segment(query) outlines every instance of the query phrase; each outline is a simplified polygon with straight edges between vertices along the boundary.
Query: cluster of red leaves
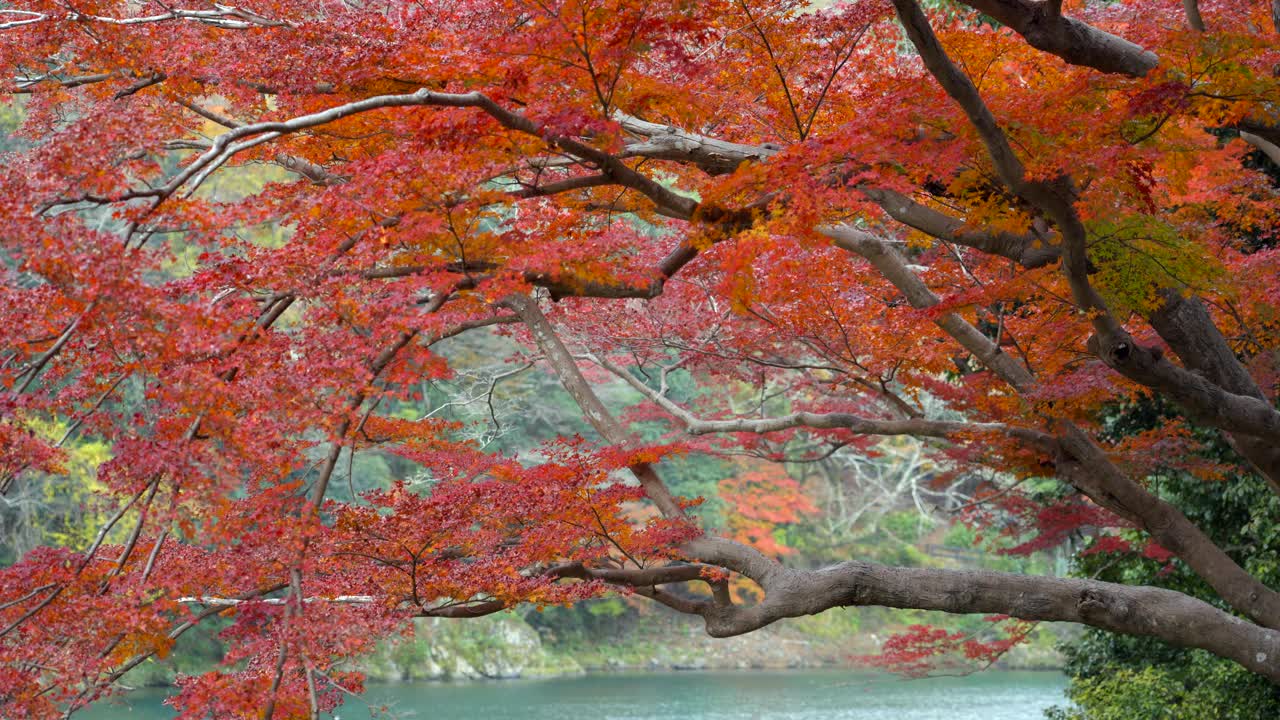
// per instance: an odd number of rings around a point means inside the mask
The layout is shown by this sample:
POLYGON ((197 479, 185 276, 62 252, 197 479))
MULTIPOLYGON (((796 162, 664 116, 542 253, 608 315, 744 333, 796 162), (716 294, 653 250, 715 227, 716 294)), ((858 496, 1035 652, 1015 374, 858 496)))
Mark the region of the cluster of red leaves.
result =
POLYGON ((439 480, 428 495, 401 482, 389 489, 370 492, 361 506, 330 503, 335 523, 320 545, 336 572, 351 575, 349 589, 422 608, 441 598, 461 603, 477 597, 510 605, 522 602, 545 604, 568 603, 601 593, 605 586, 592 582, 566 584, 532 570, 563 563, 645 566, 668 558, 673 547, 698 533, 687 523, 654 516, 639 524, 628 517, 627 507, 644 497, 641 488, 618 481, 611 475, 638 463, 655 461, 664 455, 663 449, 588 450, 580 440, 548 448, 545 462, 529 468, 512 461, 489 462, 479 478, 439 480))
POLYGON ((1135 543, 1119 535, 1108 534, 1098 537, 1079 553, 1085 555, 1104 553, 1109 554, 1140 553, 1142 557, 1161 563, 1168 563, 1175 554, 1153 541, 1149 540, 1142 544, 1141 549, 1135 547, 1135 543))
POLYGON ((736 473, 719 483, 720 496, 728 507, 727 527, 730 537, 755 547, 765 553, 776 556, 790 554, 794 550, 778 541, 776 535, 785 525, 794 524, 815 513, 818 509, 799 483, 790 477, 778 465, 760 465, 740 463, 736 473))
POLYGON ((935 674, 968 673, 984 669, 993 664, 1012 648, 1024 641, 1035 628, 1037 624, 996 615, 983 618, 992 625, 979 633, 951 632, 939 627, 926 625, 913 625, 898 633, 892 635, 884 641, 879 654, 856 658, 866 666, 883 669, 910 677, 924 677, 935 674), (980 635, 994 636, 984 641, 980 635))
MULTIPOLYGON (((600 594, 606 587, 597 582, 560 582, 542 570, 565 561, 611 567, 651 564, 669 559, 672 548, 700 532, 686 523, 654 517, 637 524, 628 517, 628 506, 643 497, 639 487, 618 482, 613 475, 634 464, 658 461, 666 452, 660 448, 591 450, 577 439, 546 448, 542 464, 527 466, 436 442, 437 456, 415 455, 440 471, 461 470, 468 475, 438 480, 430 495, 411 490, 405 482, 367 494, 365 505, 326 503, 319 524, 282 523, 277 513, 296 494, 297 486, 280 486, 224 503, 203 529, 191 524, 186 532, 205 539, 205 546, 144 538, 131 556, 120 545, 103 545, 93 554, 42 548, 0 573, 0 597, 15 598, 0 608, 0 620, 9 635, 0 647, 0 663, 15 670, 0 675, 0 691, 11 707, 36 716, 55 712, 60 705, 80 706, 101 696, 104 683, 148 656, 163 657, 190 622, 220 611, 235 620, 221 635, 230 649, 220 670, 182 681, 174 703, 184 717, 254 716, 273 701, 282 717, 306 716, 313 694, 324 711, 347 690, 358 689, 361 678, 343 670, 341 662, 371 650, 376 639, 394 634, 414 614, 477 604, 569 603, 600 594), (290 568, 296 568, 302 583, 290 589, 290 568), (36 611, 48 622, 22 622, 36 611), (223 610, 218 599, 234 602, 223 610)), ((386 429, 385 423, 369 423, 372 431, 386 429)))
MULTIPOLYGON (((986 528, 995 528, 994 537, 1003 539, 997 550, 1002 554, 1023 556, 1055 548, 1072 539, 1080 539, 1082 531, 1091 533, 1110 528, 1127 528, 1133 525, 1080 495, 1073 495, 1051 502, 1038 501, 1016 491, 993 498, 990 502, 967 509, 962 520, 982 531, 986 528)), ((981 533, 976 540, 981 543, 985 538, 981 533)))

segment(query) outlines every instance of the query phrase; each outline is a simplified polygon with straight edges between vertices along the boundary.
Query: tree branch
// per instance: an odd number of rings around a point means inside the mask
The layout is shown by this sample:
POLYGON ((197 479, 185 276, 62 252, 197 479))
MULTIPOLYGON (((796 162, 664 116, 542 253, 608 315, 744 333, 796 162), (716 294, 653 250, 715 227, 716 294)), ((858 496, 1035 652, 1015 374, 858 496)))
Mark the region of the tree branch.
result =
POLYGON ((639 192, 660 208, 683 219, 691 219, 698 208, 697 201, 679 194, 626 165, 620 158, 571 138, 549 134, 532 120, 500 106, 482 93, 442 93, 423 88, 413 93, 401 95, 382 95, 353 102, 283 121, 267 121, 241 125, 216 137, 209 148, 162 186, 129 192, 117 197, 101 197, 89 195, 62 201, 58 205, 86 201, 103 204, 143 198, 163 200, 189 184, 188 195, 215 170, 237 154, 258 145, 286 135, 328 124, 347 117, 380 109, 398 107, 443 107, 480 109, 506 128, 544 139, 551 145, 590 162, 616 184, 639 192))
MULTIPOLYGON (((910 268, 898 252, 882 240, 860 229, 847 225, 818 227, 819 232, 832 238, 837 246, 861 256, 869 262, 897 288, 914 308, 923 309, 935 306, 941 301, 910 268)), ((1030 372, 959 315, 949 311, 935 319, 936 324, 955 339, 981 362, 1016 389, 1029 389, 1034 380, 1030 372)))
POLYGON ((1265 154, 1276 165, 1280 166, 1280 146, 1271 140, 1245 130, 1240 130, 1240 138, 1244 140, 1265 154))
POLYGON ((1090 67, 1106 73, 1115 73, 1139 77, 1144 76, 1158 64, 1158 57, 1153 53, 1132 42, 1079 21, 1061 15, 1061 2, 1033 2, 1029 0, 960 0, 965 4, 992 17, 1021 35, 1032 47, 1057 56, 1070 64, 1090 67))
POLYGON ((612 117, 628 132, 646 139, 638 142, 628 142, 620 157, 642 157, 693 164, 711 175, 721 175, 733 172, 741 163, 764 160, 780 151, 780 147, 772 145, 756 146, 730 142, 691 133, 672 126, 646 121, 616 110, 612 117))
POLYGON ((775 577, 764 600, 751 607, 703 607, 709 634, 720 637, 744 634, 781 619, 820 613, 832 607, 873 605, 961 613, 997 613, 1031 621, 1062 621, 1079 623, 1123 634, 1154 637, 1174 645, 1201 648, 1232 660, 1280 684, 1280 633, 1245 622, 1202 601, 1174 591, 1149 587, 1137 587, 1088 580, 1040 577, 986 571, 888 567, 872 563, 854 561, 815 571, 784 570, 775 577))
MULTIPOLYGON (((1280 595, 1246 572, 1174 506, 1162 500, 1119 471, 1102 449, 1072 422, 1056 421, 1057 442, 1056 463, 1059 476, 1098 504, 1137 522, 1165 548, 1177 554, 1229 604, 1268 627, 1280 629, 1280 595)), ((914 308, 923 309, 937 305, 938 299, 912 271, 894 248, 865 232, 850 226, 818 228, 821 232, 836 239, 836 244, 866 258, 905 295, 914 308)), ((934 322, 1023 395, 1033 389, 1034 377, 964 319, 952 313, 940 317, 934 322)))
POLYGON ((121 26, 130 26, 160 23, 177 20, 195 22, 224 29, 246 29, 256 27, 272 27, 293 26, 289 22, 265 17, 244 9, 216 4, 212 10, 192 10, 173 8, 164 13, 153 15, 121 18, 88 14, 73 10, 61 15, 15 10, 0 10, 0 14, 19 14, 23 19, 0 23, 0 31, 36 23, 60 20, 67 22, 93 22, 121 26))
MULTIPOLYGON (((514 310, 528 327, 534 340, 562 384, 582 410, 585 419, 610 445, 625 446, 633 443, 629 434, 604 406, 591 386, 582 374, 573 357, 533 299, 525 296, 512 295, 501 303, 514 310)), ((666 517, 684 517, 684 511, 653 468, 645 462, 630 467, 648 496, 666 517)))
POLYGON ((1088 348, 1108 365, 1130 379, 1167 394, 1193 418, 1232 433, 1253 436, 1257 440, 1280 446, 1280 413, 1262 398, 1230 392, 1200 375, 1175 366, 1158 351, 1140 346, 1116 319, 1098 291, 1091 285, 1086 247, 1087 232, 1073 204, 1076 192, 1068 178, 1027 181, 1025 168, 973 84, 946 55, 915 0, 894 0, 904 27, 927 67, 947 93, 960 105, 983 140, 1004 184, 1048 215, 1060 229, 1063 265, 1076 305, 1090 317, 1095 333, 1088 348))
MULTIPOLYGON (((1151 325, 1182 361, 1189 370, 1228 392, 1267 402, 1267 397, 1235 355, 1199 298, 1185 297, 1175 289, 1164 292, 1165 302, 1148 316, 1151 325)), ((1270 485, 1275 493, 1280 494, 1280 444, 1242 433, 1227 432, 1227 440, 1270 485)))
MULTIPOLYGON (((1063 477, 1103 504, 1136 519, 1164 546, 1177 553, 1226 600, 1270 628, 1280 628, 1280 596, 1246 573, 1178 511, 1120 473, 1096 445, 1074 426, 1066 423, 1060 441, 1063 477)), ((707 535, 684 548, 705 562, 721 565, 755 580, 765 592, 765 601, 751 608, 699 608, 712 635, 732 635, 752 630, 781 618, 821 611, 834 605, 796 607, 796 603, 808 603, 821 594, 809 585, 790 592, 796 574, 748 547, 707 535)), ((927 605, 920 595, 905 599, 900 590, 880 595, 863 593, 864 601, 837 604, 887 604, 897 607, 920 607, 958 612, 1002 612, 1026 619, 1054 619, 1076 621, 1131 634, 1153 635, 1177 644, 1204 647, 1203 635, 1168 631, 1163 624, 1132 620, 1132 605, 1121 595, 1071 595, 1071 605, 1065 596, 1054 597, 1054 613, 1042 615, 1007 602, 999 608, 952 603, 950 607, 927 605)), ((1238 620, 1188 596, 1160 590, 1114 586, 1118 593, 1140 593, 1144 602, 1165 603, 1188 615, 1187 603, 1194 605, 1198 623, 1217 624, 1213 651, 1280 679, 1280 665, 1275 661, 1280 635, 1238 620), (1242 657, 1237 645, 1246 634, 1250 648, 1267 647, 1264 659, 1242 657)), ((553 329, 528 298, 519 298, 525 308, 516 310, 530 324, 540 348, 552 359, 553 366, 591 421, 611 443, 623 444, 627 439, 595 395, 553 329)), ((891 279, 911 273, 898 257, 902 270, 895 269, 891 250, 882 244, 881 262, 891 279)), ((1008 380, 1026 390, 1033 380, 1029 372, 1015 364, 1008 380)), ((969 582, 976 578, 945 576, 971 598, 977 594, 969 582)), ((908 299, 933 295, 921 284, 914 288, 907 282, 908 299)), ((975 349, 980 356, 1005 357, 998 349, 975 349)), ((956 320, 989 345, 990 341, 957 316, 956 320)), ((1018 585, 1029 581, 1023 576, 1011 576, 1018 585)), ((884 568, 885 573, 913 572, 884 568)), ((652 479, 666 492, 655 472, 652 479)), ((867 246, 866 236, 854 245, 867 246)), ((857 563, 859 568, 877 567, 857 563)))
MULTIPOLYGON (((1010 259, 1028 268, 1040 267, 1058 259, 1060 251, 1051 236, 1041 237, 1034 234, 1017 234, 998 230, 987 232, 967 229, 964 221, 919 203, 894 190, 861 184, 856 189, 878 205, 894 220, 936 238, 1010 259)), ((675 127, 641 120, 617 110, 612 116, 627 131, 645 139, 627 144, 621 157, 642 157, 694 165, 712 176, 730 173, 743 163, 763 161, 781 151, 781 147, 770 144, 756 146, 734 143, 688 132, 675 127)))
POLYGON ((875 202, 894 220, 936 238, 1010 259, 1027 268, 1041 267, 1057 260, 1061 252, 1051 237, 1042 237, 1032 234, 1017 234, 999 230, 980 232, 967 229, 963 221, 919 203, 894 190, 860 185, 862 193, 875 202))
POLYGON ((742 418, 715 420, 701 419, 646 385, 623 368, 602 357, 590 356, 591 360, 618 377, 678 420, 690 435, 722 433, 751 433, 762 434, 800 427, 819 429, 846 429, 855 434, 896 436, 901 435, 944 438, 962 433, 1001 433, 1039 441, 1045 448, 1051 444, 1051 438, 1041 433, 1000 423, 973 423, 910 418, 895 420, 868 418, 847 413, 822 413, 800 412, 778 417, 754 419, 742 418))

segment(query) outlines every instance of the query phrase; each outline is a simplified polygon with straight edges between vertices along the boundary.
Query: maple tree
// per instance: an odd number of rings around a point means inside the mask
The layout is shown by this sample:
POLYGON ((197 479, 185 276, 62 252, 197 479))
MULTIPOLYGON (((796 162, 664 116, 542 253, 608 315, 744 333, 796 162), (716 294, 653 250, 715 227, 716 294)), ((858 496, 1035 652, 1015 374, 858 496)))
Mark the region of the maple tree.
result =
MULTIPOLYGON (((1280 493, 1277 199, 1280 4, 1259 1, 855 0, 825 7, 737 0, 473 0, 446 3, 253 1, 243 6, 130 0, 26 0, 0 5, 0 85, 21 118, 0 168, 4 282, 0 294, 0 490, 57 480, 77 435, 111 448, 95 477, 110 508, 87 547, 37 548, 0 573, 0 704, 6 717, 58 715, 86 705, 207 618, 232 614, 225 668, 183 680, 175 704, 184 717, 316 717, 361 683, 341 663, 418 616, 471 618, 523 603, 558 605, 621 589, 704 619, 708 633, 724 637, 841 605, 879 605, 1074 623, 1206 650, 1280 683, 1280 596, 1162 495, 1155 477, 1176 472, 1223 484, 1253 472, 1280 493), (1134 552, 1187 567, 1213 591, 1211 601, 1148 585, 848 561, 818 570, 795 569, 757 524, 784 521, 808 505, 793 497, 777 508, 750 480, 785 489, 780 474, 755 470, 727 486, 742 521, 734 538, 705 534, 663 476, 665 455, 740 447, 780 463, 797 444, 814 453, 869 449, 883 436, 925 438, 942 477, 988 468, 973 520, 1007 516, 1049 545, 1083 524, 1105 529, 1095 552, 1134 552), (497 326, 537 348, 602 441, 563 438, 529 459, 490 454, 447 421, 398 415, 419 381, 455 371, 432 347, 447 338, 497 326), (347 503, 329 496, 344 454, 377 449, 413 461, 432 475, 429 492, 402 483, 347 503), (642 444, 594 389, 606 377, 631 385, 673 432, 642 444), (1132 435, 1107 434, 1110 417, 1150 395, 1168 399, 1180 416, 1132 435), (728 392, 675 393, 672 374, 711 388, 752 387, 771 399, 748 406, 728 392), (265 163, 279 168, 274 180, 247 192, 219 181, 265 163), (1060 481, 1059 498, 1032 497, 1019 483, 1046 475, 1060 481), (1221 434, 1235 455, 1209 457, 1192 427, 1221 434)), ((950 642, 979 658, 1006 646, 918 628, 891 648, 908 664, 950 642)))

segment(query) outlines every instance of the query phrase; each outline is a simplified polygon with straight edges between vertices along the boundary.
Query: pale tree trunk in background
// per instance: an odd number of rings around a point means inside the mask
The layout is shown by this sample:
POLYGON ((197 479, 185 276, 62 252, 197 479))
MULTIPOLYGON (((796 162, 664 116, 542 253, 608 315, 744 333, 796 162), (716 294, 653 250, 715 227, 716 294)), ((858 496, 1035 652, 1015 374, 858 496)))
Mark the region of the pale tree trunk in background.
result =
MULTIPOLYGON (((1198 7, 1198 0, 1183 0, 1183 4, 1189 26, 1196 31, 1202 32, 1206 29, 1198 7)), ((1280 0, 1273 0, 1273 10, 1277 7, 1280 0)))
MULTIPOLYGON (((1240 130, 1240 138, 1246 141, 1262 152, 1273 162, 1280 166, 1280 147, 1273 140, 1251 132, 1240 130)), ((1280 8, 1280 0, 1275 0, 1275 7, 1280 8)))

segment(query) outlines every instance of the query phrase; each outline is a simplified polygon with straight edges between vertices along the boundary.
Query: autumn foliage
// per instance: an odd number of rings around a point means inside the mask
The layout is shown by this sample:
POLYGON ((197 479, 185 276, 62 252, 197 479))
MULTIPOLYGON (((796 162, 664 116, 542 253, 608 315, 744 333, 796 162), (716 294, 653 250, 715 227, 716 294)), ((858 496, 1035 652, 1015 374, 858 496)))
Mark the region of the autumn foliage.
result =
POLYGON ((175 704, 184 717, 317 717, 361 684, 344 663, 417 616, 472 617, 524 603, 558 604, 623 590, 703 618, 712 635, 734 634, 838 605, 874 604, 1015 617, 1004 639, 962 638, 923 628, 887 651, 909 669, 948 644, 985 663, 1036 620, 1064 620, 1209 650, 1280 682, 1280 596, 1162 497, 1157 477, 1175 472, 1225 484, 1253 472, 1280 491, 1280 324, 1278 18, 1264 0, 1200 0, 1194 18, 1172 0, 772 3, 743 0, 483 0, 411 2, 24 0, 0 5, 0 117, 10 130, 0 168, 0 491, 59 481, 74 443, 91 438, 111 448, 97 472, 103 521, 95 543, 35 550, 0 572, 0 715, 52 717, 113 691, 128 668, 166 654, 184 632, 213 616, 231 616, 226 667, 182 682, 175 704), (848 562, 823 570, 792 570, 771 527, 813 510, 782 463, 833 452, 867 452, 882 436, 926 438, 938 479, 977 476, 973 522, 1035 550, 1091 534, 1095 552, 1133 552, 1188 567, 1213 591, 1210 601, 1148 586, 848 562), (595 435, 554 441, 525 457, 495 455, 455 425, 413 412, 422 381, 458 373, 440 342, 495 327, 539 354, 580 406, 595 435), (705 534, 663 477, 670 452, 755 454, 721 490, 732 508, 728 537, 705 534), (427 478, 340 501, 334 496, 352 452, 403 457, 427 478), (593 391, 607 379, 640 395, 663 440, 643 443, 593 391), (1155 396, 1177 410, 1167 423, 1119 434, 1114 419, 1155 396), (1056 478, 1051 495, 1027 493, 1027 478, 1056 478), (728 590, 730 582, 756 585, 752 601, 728 590), (1227 455, 1205 452, 1208 436, 1230 445, 1227 455))

